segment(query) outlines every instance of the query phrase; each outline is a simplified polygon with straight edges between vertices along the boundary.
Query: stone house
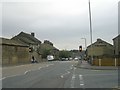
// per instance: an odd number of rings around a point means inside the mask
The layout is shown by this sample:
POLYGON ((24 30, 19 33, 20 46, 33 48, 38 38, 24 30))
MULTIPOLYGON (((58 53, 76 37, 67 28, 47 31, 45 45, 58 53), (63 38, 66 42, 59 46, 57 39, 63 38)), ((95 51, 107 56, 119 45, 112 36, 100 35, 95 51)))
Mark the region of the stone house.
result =
POLYGON ((90 61, 93 65, 97 65, 110 66, 114 66, 116 62, 114 56, 114 49, 113 45, 110 44, 105 41, 101 40, 102 39, 97 39, 97 41, 96 42, 92 44, 92 48, 91 50, 91 45, 87 47, 87 57, 91 58, 91 54, 93 57, 93 62, 91 59, 90 61))
POLYGON ((114 50, 113 45, 110 44, 105 41, 101 40, 102 39, 97 39, 97 41, 96 42, 92 44, 92 53, 91 50, 91 45, 87 47, 87 56, 89 56, 93 55, 94 57, 103 56, 113 56, 114 54, 114 50))
POLYGON ((118 57, 119 56, 120 58, 120 35, 116 36, 118 37, 113 38, 114 51, 115 56, 118 57))
POLYGON ((1 59, 2 62, 0 62, 3 66, 8 65, 12 65, 23 64, 31 62, 29 61, 30 59, 29 49, 27 45, 22 44, 14 40, 12 40, 4 38, 0 38, 1 42, 0 41, 0 46, 2 50, 1 51, 2 59, 1 57, 2 61, 1 59))
POLYGON ((20 33, 12 38, 11 39, 16 41, 25 45, 28 45, 31 50, 32 48, 32 51, 30 53, 31 57, 34 56, 37 61, 40 62, 41 60, 41 55, 39 49, 41 45, 41 41, 36 38, 35 39, 35 34, 33 33, 29 34, 24 32, 20 32, 20 33))

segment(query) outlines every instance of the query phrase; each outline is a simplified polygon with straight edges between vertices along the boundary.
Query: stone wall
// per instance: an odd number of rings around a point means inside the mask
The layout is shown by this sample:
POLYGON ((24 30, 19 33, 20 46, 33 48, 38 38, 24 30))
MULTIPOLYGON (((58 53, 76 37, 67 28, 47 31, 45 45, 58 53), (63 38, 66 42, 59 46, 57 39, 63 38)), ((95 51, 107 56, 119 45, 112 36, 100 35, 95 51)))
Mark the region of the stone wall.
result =
POLYGON ((2 45, 2 63, 3 67, 5 65, 14 65, 21 64, 30 63, 30 56, 28 47, 19 46, 9 45, 2 45))
POLYGON ((105 58, 101 58, 97 59, 99 58, 94 58, 93 63, 94 66, 116 66, 114 65, 119 66, 120 66, 120 63, 117 62, 119 61, 117 57, 115 62, 115 58, 109 57, 103 57, 105 58))

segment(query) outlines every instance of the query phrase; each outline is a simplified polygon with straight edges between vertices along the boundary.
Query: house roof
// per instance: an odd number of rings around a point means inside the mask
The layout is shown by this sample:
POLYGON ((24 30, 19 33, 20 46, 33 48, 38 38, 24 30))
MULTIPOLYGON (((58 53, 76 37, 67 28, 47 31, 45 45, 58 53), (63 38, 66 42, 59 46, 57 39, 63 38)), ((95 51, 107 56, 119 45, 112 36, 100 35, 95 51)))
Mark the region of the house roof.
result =
POLYGON ((120 34, 114 38, 112 39, 114 40, 118 38, 120 38, 120 34))
MULTIPOLYGON (((113 47, 113 45, 101 39, 97 39, 97 41, 92 44, 93 45, 99 45, 97 44, 102 45, 107 44, 113 47), (100 43, 101 42, 103 43, 100 43)), ((86 48, 89 48, 91 45, 90 45, 86 48)))
POLYGON ((29 34, 22 32, 20 33, 16 36, 11 39, 16 40, 24 44, 30 45, 31 44, 35 45, 40 44, 41 44, 41 41, 36 38, 30 34, 29 34))
POLYGON ((25 45, 14 40, 4 38, 0 38, 0 44, 2 45, 6 45, 19 46, 23 46, 28 47, 28 45, 25 45))
POLYGON ((40 45, 42 46, 40 47, 53 50, 59 51, 60 50, 55 47, 49 44, 44 43, 40 45))

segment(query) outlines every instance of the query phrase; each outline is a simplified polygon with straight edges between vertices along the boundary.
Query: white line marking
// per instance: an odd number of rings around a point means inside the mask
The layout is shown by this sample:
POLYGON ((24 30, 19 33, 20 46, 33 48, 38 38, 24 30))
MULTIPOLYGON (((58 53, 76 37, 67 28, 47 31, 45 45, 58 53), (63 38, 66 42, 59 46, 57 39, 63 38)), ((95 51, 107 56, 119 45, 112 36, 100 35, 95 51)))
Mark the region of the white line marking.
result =
POLYGON ((74 88, 75 80, 76 77, 75 72, 75 68, 76 70, 75 66, 73 70, 73 75, 71 81, 71 88, 74 88))
POLYGON ((37 68, 40 70, 42 67, 37 68))
POLYGON ((85 84, 80 84, 80 86, 83 86, 85 84))
POLYGON ((27 71, 26 70, 24 74, 27 74, 29 72, 27 71))
POLYGON ((71 88, 74 88, 75 78, 76 78, 74 74, 73 75, 71 81, 71 88))
POLYGON ((0 79, 1 80, 5 79, 7 77, 4 77, 0 79))
POLYGON ((68 74, 71 72, 67 71, 68 74))
POLYGON ((83 75, 79 75, 80 85, 83 89, 84 88, 84 84, 83 75))
MULTIPOLYGON (((12 76, 8 76, 4 77, 1 79, 0 80, 4 80, 4 79, 12 77, 18 76, 20 75, 10 75, 12 76)), ((21 75, 22 75, 22 74, 21 73, 21 75)))
POLYGON ((62 76, 61 74, 61 78, 64 78, 63 74, 62 76))
POLYGON ((64 78, 65 75, 70 74, 70 72, 68 70, 67 73, 62 74, 61 77, 62 78, 64 78))
POLYGON ((28 70, 27 72, 26 70, 24 74, 26 74, 32 70, 28 70))
POLYGON ((78 68, 74 67, 75 70, 78 68))

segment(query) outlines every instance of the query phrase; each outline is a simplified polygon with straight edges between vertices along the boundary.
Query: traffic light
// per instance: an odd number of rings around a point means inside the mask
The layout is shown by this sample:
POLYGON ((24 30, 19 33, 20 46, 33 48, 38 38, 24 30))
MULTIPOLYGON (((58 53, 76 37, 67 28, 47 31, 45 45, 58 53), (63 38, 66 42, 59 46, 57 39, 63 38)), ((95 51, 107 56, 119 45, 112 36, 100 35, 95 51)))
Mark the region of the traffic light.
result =
POLYGON ((79 50, 81 53, 82 49, 82 46, 79 46, 79 50))
POLYGON ((29 52, 33 52, 33 48, 31 47, 29 47, 29 52))

